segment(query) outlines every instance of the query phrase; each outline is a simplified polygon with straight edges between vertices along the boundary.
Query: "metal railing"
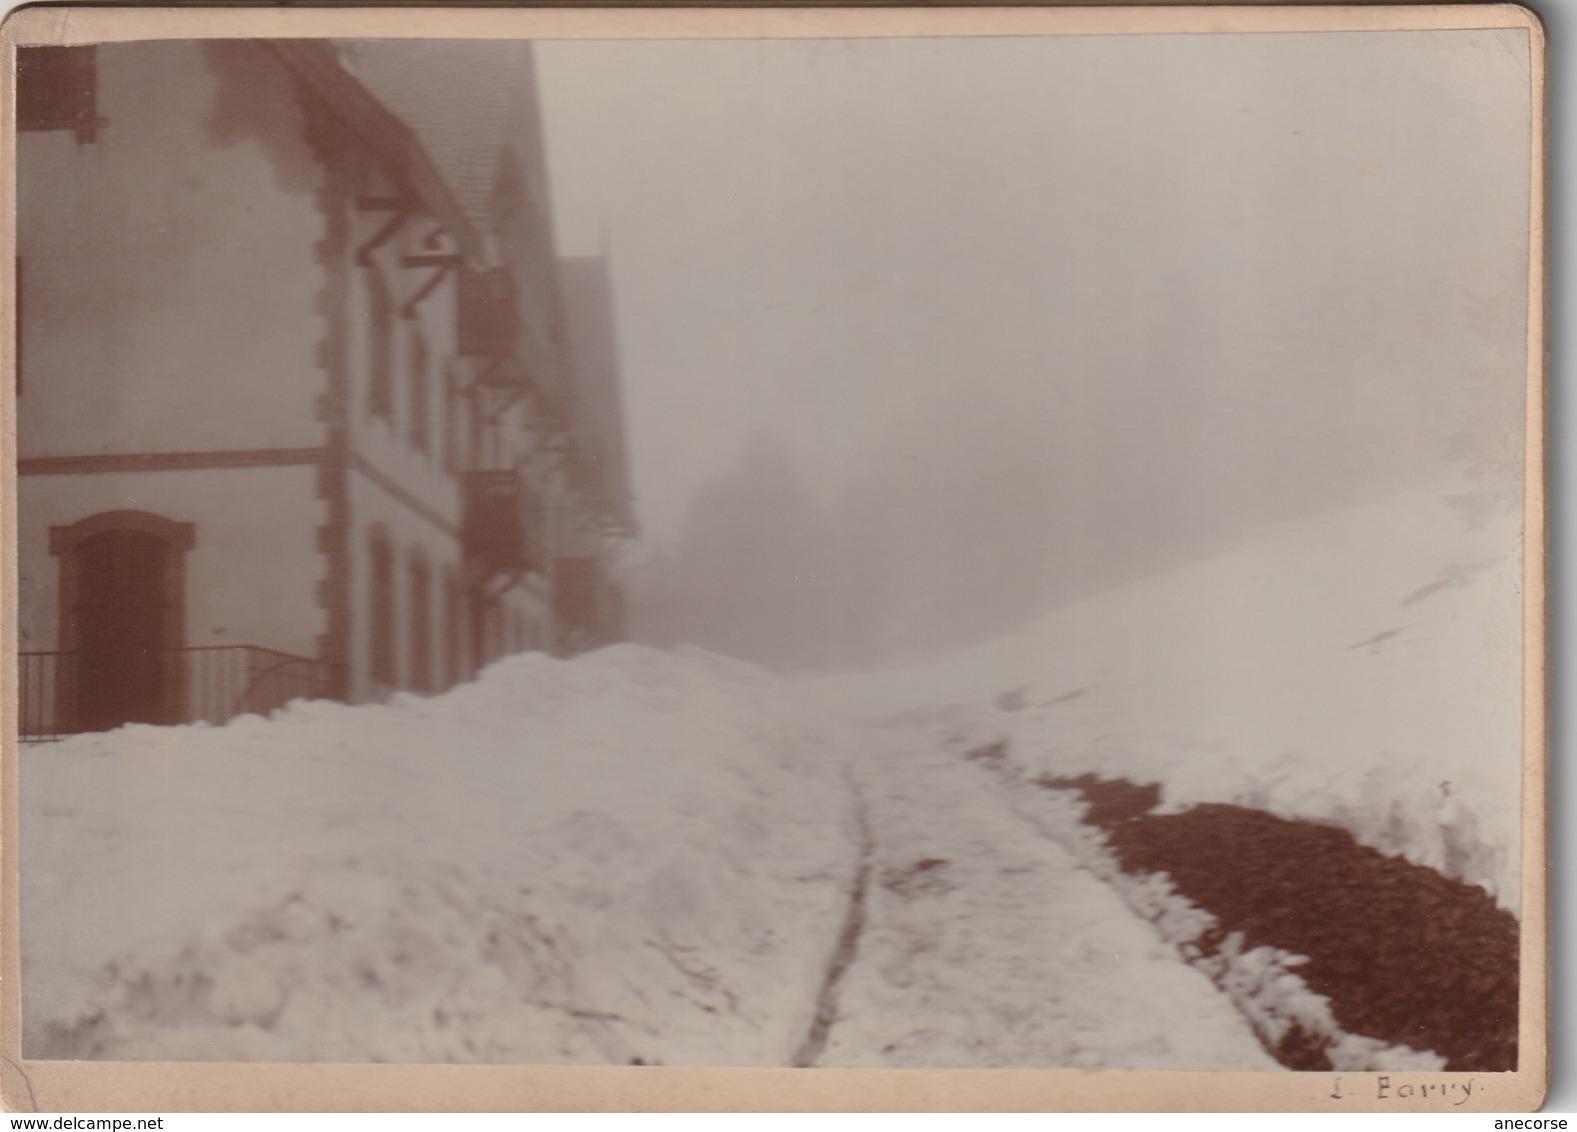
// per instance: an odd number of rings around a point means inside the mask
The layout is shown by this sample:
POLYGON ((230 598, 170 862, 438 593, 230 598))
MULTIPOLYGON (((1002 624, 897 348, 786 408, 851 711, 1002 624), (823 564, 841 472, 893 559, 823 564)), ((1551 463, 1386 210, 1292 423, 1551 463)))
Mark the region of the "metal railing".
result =
POLYGON ((66 718, 75 714, 75 706, 78 702, 76 654, 48 653, 20 653, 18 666, 19 684, 18 720, 20 740, 37 742, 60 739, 71 732, 62 726, 66 718))
POLYGON ((325 666, 318 660, 254 646, 203 646, 171 651, 185 689, 183 722, 221 723, 243 713, 268 713, 296 699, 322 698, 327 686, 325 666))
MULTIPOLYGON (((188 647, 166 651, 163 677, 156 690, 158 702, 139 704, 135 716, 139 721, 167 724, 202 722, 220 724, 244 713, 268 713, 296 699, 323 698, 328 688, 326 665, 317 660, 250 645, 188 647)), ((76 652, 32 652, 19 654, 19 737, 26 742, 52 741, 87 730, 101 730, 112 724, 102 713, 85 708, 84 692, 92 696, 76 652), (90 718, 97 720, 91 726, 82 722, 90 718)))

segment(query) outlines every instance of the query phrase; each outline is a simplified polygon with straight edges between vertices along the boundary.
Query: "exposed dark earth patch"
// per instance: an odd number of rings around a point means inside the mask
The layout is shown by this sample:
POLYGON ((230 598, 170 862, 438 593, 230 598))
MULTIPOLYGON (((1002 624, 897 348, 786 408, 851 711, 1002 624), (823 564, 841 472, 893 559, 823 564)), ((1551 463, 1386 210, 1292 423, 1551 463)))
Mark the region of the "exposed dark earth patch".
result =
MULTIPOLYGON (((1519 924, 1483 890, 1358 844, 1346 830, 1233 805, 1203 804, 1177 814, 1152 814, 1161 794, 1157 786, 1085 776, 1036 780, 1046 788, 1079 790, 1088 804, 1085 821, 1102 829, 1121 868, 1131 875, 1166 873, 1179 894, 1218 920, 1198 946, 1212 954, 1231 933, 1242 932, 1246 950, 1265 945, 1308 958, 1296 971, 1312 991, 1329 999, 1336 1023, 1345 1031, 1441 1054, 1449 1071, 1508 1071, 1516 1069, 1519 971, 1519 924)), ((1289 1068, 1321 1070, 1330 1067, 1320 1043, 1295 1030, 1274 1054, 1289 1068)))

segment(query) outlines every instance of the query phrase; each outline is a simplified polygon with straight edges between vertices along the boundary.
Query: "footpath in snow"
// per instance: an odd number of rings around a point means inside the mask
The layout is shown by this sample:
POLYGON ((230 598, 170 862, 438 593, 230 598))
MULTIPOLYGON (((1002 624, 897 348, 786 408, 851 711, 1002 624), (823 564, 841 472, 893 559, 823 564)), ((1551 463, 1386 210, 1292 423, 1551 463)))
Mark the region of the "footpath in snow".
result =
POLYGON ((1521 562, 1516 515, 1481 513, 1467 524, 1450 494, 1432 489, 1282 528, 1231 553, 1096 594, 1006 638, 924 666, 805 682, 801 689, 815 703, 872 719, 903 719, 956 759, 991 771, 1008 806, 1080 860, 1234 1002, 1278 1060, 1289 1068, 1506 1070, 1516 1065, 1521 748, 1521 562))
POLYGON ((855 955, 838 987, 836 1021, 816 1064, 827 1066, 964 1066, 1186 1069, 1277 1069, 1228 999, 1126 906, 1118 895, 1054 841, 1009 809, 985 772, 938 744, 925 728, 896 726, 868 732, 858 767, 869 832, 869 881, 855 955))

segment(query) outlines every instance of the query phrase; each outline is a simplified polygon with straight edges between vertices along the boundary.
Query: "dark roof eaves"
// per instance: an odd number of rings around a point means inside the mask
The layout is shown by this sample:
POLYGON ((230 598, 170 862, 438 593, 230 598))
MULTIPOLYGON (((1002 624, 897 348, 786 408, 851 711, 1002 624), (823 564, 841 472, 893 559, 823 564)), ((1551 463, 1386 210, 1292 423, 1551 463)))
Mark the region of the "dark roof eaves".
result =
POLYGON ((384 105, 357 77, 341 65, 332 46, 320 40, 282 40, 265 41, 294 74, 337 108, 348 126, 390 163, 396 173, 454 237, 464 258, 473 266, 485 266, 484 239, 464 213, 459 202, 414 130, 384 105))

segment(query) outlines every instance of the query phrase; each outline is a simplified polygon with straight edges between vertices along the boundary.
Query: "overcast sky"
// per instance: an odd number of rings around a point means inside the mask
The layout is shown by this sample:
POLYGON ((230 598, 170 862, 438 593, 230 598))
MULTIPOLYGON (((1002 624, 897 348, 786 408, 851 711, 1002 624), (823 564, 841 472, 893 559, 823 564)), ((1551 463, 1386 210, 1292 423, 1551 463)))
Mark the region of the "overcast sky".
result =
POLYGON ((562 252, 611 251, 617 291, 633 478, 647 540, 660 546, 677 538, 696 492, 736 467, 749 436, 776 436, 820 501, 883 526, 883 539, 994 543, 1015 561, 1055 556, 1067 587, 1302 511, 1324 509, 1461 470, 1465 448, 1506 456, 1517 450, 1524 357, 1529 123, 1527 34, 1521 31, 982 39, 551 43, 536 46, 562 252))

